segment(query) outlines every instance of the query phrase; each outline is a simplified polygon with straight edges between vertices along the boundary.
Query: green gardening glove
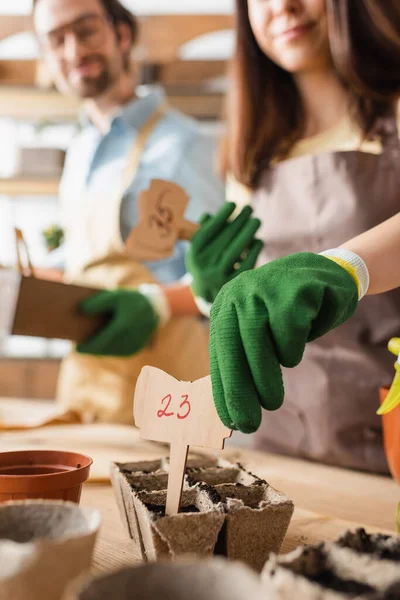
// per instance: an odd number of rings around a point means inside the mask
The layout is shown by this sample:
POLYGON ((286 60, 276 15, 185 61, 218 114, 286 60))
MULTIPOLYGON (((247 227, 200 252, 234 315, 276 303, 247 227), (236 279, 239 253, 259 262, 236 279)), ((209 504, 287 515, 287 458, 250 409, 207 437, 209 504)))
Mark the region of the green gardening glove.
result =
POLYGON ((310 253, 300 253, 276 260, 258 269, 244 273, 225 286, 217 297, 211 310, 210 354, 210 369, 215 406, 221 419, 225 426, 247 433, 256 431, 261 422, 261 407, 270 410, 276 410, 282 405, 284 394, 281 366, 294 367, 300 363, 307 343, 318 338, 347 320, 355 311, 358 301, 358 289, 355 281, 346 270, 328 258, 310 253))
POLYGON ((204 215, 200 221, 201 227, 193 236, 190 247, 186 257, 186 267, 193 277, 192 289, 195 297, 200 298, 212 303, 221 288, 235 277, 246 270, 253 269, 263 245, 261 241, 253 238, 260 226, 260 220, 251 217, 252 209, 248 206, 244 208, 236 219, 230 222, 229 219, 237 206, 230 202, 225 204, 215 216, 204 215))
POLYGON ((145 347, 150 341, 159 324, 159 317, 147 297, 135 290, 119 289, 110 291, 103 291, 83 301, 80 306, 83 313, 87 315, 94 315, 103 314, 110 317, 105 326, 97 333, 87 340, 77 345, 77 351, 86 354, 125 357, 135 354, 145 347))

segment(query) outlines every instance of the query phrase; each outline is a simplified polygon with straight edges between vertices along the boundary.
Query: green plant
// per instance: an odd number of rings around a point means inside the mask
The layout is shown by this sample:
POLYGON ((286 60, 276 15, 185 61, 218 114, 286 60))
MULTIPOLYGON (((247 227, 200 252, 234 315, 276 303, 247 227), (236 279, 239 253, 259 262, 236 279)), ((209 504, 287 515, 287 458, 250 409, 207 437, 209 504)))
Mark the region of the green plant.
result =
POLYGON ((56 225, 52 225, 45 229, 42 233, 47 246, 48 250, 51 251, 59 247, 62 243, 64 239, 64 232, 62 228, 56 225))

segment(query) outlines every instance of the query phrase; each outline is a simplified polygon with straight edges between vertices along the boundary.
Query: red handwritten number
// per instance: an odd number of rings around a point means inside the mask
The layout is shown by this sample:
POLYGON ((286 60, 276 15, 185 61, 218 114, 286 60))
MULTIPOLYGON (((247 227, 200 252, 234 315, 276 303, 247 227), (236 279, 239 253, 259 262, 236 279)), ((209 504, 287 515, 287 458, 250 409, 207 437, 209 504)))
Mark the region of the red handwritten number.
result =
MULTIPOLYGON (((162 406, 167 401, 166 407, 157 411, 157 416, 158 418, 175 416, 175 412, 167 412, 171 403, 172 399, 171 394, 167 394, 161 401, 162 406)), ((179 420, 183 420, 187 418, 191 411, 191 407, 190 403, 188 399, 188 395, 182 395, 183 401, 180 405, 179 409, 186 407, 186 412, 181 414, 178 412, 177 416, 179 420)))
POLYGON ((166 417, 170 417, 174 415, 176 413, 171 412, 169 413, 167 412, 169 408, 172 398, 171 394, 168 394, 162 399, 161 404, 164 405, 164 401, 168 401, 166 407, 162 410, 158 410, 157 413, 157 417, 159 418, 166 417))
POLYGON ((187 410, 185 414, 182 414, 182 415, 178 413, 177 417, 181 420, 186 419, 189 415, 191 411, 191 407, 190 403, 188 399, 188 395, 182 395, 182 398, 184 398, 184 400, 180 405, 180 409, 181 409, 185 406, 187 406, 187 410))

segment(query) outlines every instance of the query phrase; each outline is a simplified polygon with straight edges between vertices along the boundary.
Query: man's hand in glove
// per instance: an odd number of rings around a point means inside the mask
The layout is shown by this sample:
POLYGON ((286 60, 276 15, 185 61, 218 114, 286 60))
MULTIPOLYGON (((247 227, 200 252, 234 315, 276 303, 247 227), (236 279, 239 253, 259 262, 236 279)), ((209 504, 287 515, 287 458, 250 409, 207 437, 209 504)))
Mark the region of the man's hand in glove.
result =
POLYGON ((135 354, 141 350, 148 344, 159 325, 160 318, 150 300, 139 291, 126 289, 119 289, 110 291, 103 291, 85 300, 79 308, 87 315, 96 315, 103 314, 110 317, 106 325, 96 334, 89 339, 77 345, 77 351, 86 354, 125 357, 135 354))
POLYGON ((234 203, 229 202, 225 204, 215 216, 205 215, 200 221, 201 227, 192 238, 191 245, 186 258, 186 266, 193 278, 192 289, 194 296, 212 304, 222 286, 244 271, 254 268, 258 257, 263 245, 260 240, 255 239, 255 235, 260 226, 260 220, 251 217, 252 209, 246 206, 233 221, 228 221, 236 208, 234 203))

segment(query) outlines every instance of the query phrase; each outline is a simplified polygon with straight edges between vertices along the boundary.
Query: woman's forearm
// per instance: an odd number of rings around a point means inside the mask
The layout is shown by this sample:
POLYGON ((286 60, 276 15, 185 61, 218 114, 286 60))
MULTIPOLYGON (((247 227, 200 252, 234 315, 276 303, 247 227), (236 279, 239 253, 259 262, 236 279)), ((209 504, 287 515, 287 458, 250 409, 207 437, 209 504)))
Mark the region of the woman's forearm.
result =
POLYGON ((352 251, 362 258, 368 267, 370 282, 368 293, 369 295, 381 293, 395 288, 400 286, 400 213, 374 228, 344 243, 341 247, 352 251))

